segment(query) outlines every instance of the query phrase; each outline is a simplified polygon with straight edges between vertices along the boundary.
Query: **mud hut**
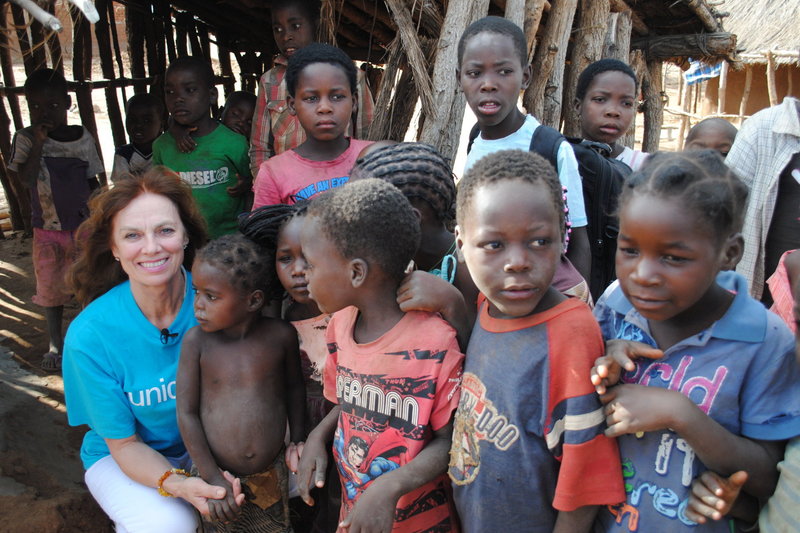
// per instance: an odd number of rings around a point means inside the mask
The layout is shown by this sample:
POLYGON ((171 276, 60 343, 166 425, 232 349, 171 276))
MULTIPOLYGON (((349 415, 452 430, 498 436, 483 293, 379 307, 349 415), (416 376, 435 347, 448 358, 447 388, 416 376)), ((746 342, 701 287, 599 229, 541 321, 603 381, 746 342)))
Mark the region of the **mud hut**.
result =
MULTIPOLYGON (((370 139, 402 139, 409 127, 418 100, 421 110, 416 139, 435 145, 446 157, 452 158, 457 150, 465 102, 456 85, 455 72, 457 39, 469 23, 488 14, 506 16, 525 28, 536 75, 523 100, 526 108, 544 122, 574 134, 578 124, 572 105, 576 77, 589 62, 607 56, 631 62, 641 80, 645 130, 643 149, 656 149, 662 120, 663 97, 662 62, 683 61, 689 56, 715 60, 732 58, 736 38, 723 30, 720 15, 703 0, 330 0, 321 0, 319 38, 344 48, 368 73, 376 103, 376 119, 369 132, 370 139)), ((9 201, 14 228, 21 228, 13 190, 7 184, 5 161, 8 157, 12 131, 24 126, 19 98, 22 83, 14 79, 11 50, 19 50, 27 73, 44 66, 65 70, 65 49, 72 52, 66 74, 80 111, 81 122, 98 138, 92 98, 105 97, 114 145, 126 144, 122 105, 132 92, 161 92, 162 76, 169 61, 184 54, 202 55, 213 65, 224 94, 236 89, 255 90, 257 78, 270 66, 275 49, 270 30, 269 1, 253 0, 96 0, 94 4, 80 0, 39 0, 40 13, 23 9, 29 0, 0 1, 0 69, 3 83, 0 93, 0 175, 9 201), (103 79, 92 79, 91 68, 98 59, 103 79), (68 30, 57 33, 58 25, 68 30)))
POLYGON ((718 8, 731 14, 726 20, 726 28, 738 36, 738 58, 742 67, 736 70, 723 63, 721 75, 706 83, 703 112, 738 116, 739 121, 761 109, 780 103, 785 96, 797 96, 800 92, 800 28, 797 23, 800 18, 800 3, 792 1, 760 0, 725 0, 718 8))

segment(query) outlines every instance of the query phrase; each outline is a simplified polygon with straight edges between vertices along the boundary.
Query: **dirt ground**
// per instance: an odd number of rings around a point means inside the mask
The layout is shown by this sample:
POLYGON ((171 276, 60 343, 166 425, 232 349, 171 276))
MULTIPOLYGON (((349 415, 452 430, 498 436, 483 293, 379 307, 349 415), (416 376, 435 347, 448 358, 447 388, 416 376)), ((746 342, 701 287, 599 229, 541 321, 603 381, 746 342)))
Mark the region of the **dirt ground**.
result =
MULTIPOLYGON (((90 496, 83 482, 83 470, 79 456, 80 445, 85 428, 72 428, 67 425, 61 375, 43 372, 39 367, 43 354, 48 350, 42 309, 31 302, 36 287, 31 262, 31 240, 16 234, 6 234, 6 238, 0 241, 0 533, 103 533, 112 531, 109 521, 90 496)), ((77 311, 77 304, 65 308, 65 327, 77 311)))

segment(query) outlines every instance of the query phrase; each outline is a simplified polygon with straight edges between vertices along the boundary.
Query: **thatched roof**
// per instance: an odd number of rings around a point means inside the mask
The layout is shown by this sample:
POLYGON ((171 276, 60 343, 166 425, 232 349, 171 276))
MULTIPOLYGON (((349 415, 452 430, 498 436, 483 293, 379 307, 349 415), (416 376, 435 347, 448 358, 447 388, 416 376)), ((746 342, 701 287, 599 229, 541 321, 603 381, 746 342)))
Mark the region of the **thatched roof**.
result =
POLYGON ((774 58, 777 63, 800 63, 800 3, 796 0, 725 0, 719 9, 730 14, 725 20, 726 29, 737 35, 738 39, 739 58, 744 62, 757 63, 767 63, 766 55, 768 51, 776 52, 774 58))
MULTIPOLYGON (((397 32, 397 25, 383 0, 322 0, 322 38, 328 40, 334 33, 337 45, 347 51, 354 59, 380 62, 397 32)), ((170 2, 175 8, 186 11, 211 28, 225 41, 229 41, 231 50, 262 52, 275 52, 270 23, 270 0, 180 0, 170 2)), ((721 27, 713 17, 713 11, 704 0, 611 0, 614 11, 630 8, 634 21, 634 37, 705 33, 721 31, 721 27)), ((409 9, 413 7, 412 16, 421 36, 434 39, 438 36, 448 2, 473 0, 419 0, 407 2, 409 9)), ((491 0, 489 13, 503 16, 506 0, 491 0)), ((546 5, 540 29, 546 25, 548 9, 546 5)), ((133 0, 124 0, 128 6, 144 2, 133 0)))

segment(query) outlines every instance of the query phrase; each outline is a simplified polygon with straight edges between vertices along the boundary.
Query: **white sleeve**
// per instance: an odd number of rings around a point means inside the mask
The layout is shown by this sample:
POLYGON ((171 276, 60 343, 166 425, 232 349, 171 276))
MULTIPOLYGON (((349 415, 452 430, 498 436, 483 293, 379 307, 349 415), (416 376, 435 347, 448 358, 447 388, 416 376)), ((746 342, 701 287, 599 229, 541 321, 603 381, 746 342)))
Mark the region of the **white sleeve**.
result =
POLYGON ((569 215, 572 227, 581 227, 586 226, 588 222, 585 210, 581 178, 578 168, 578 164, 571 146, 567 141, 563 141, 560 146, 557 154, 558 172, 561 185, 567 188, 567 200, 569 211, 569 215))

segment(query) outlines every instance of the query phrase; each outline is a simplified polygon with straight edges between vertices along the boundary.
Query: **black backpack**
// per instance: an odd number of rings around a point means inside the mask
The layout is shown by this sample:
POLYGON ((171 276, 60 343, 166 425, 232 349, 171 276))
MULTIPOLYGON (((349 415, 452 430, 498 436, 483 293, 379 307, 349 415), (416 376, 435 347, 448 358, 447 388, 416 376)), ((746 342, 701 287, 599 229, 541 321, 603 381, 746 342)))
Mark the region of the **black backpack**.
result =
MULTIPOLYGON (((596 300, 615 278, 615 258, 619 228, 619 223, 616 214, 618 203, 618 198, 625 180, 633 172, 625 163, 610 157, 611 149, 607 144, 570 137, 566 137, 552 127, 540 125, 533 134, 529 150, 543 156, 558 170, 557 157, 559 148, 563 140, 569 142, 575 154, 581 177, 585 208, 588 221, 587 227, 592 257, 591 266, 591 277, 588 281, 592 296, 596 300)), ((480 132, 479 127, 476 123, 469 134, 468 153, 480 132)))

